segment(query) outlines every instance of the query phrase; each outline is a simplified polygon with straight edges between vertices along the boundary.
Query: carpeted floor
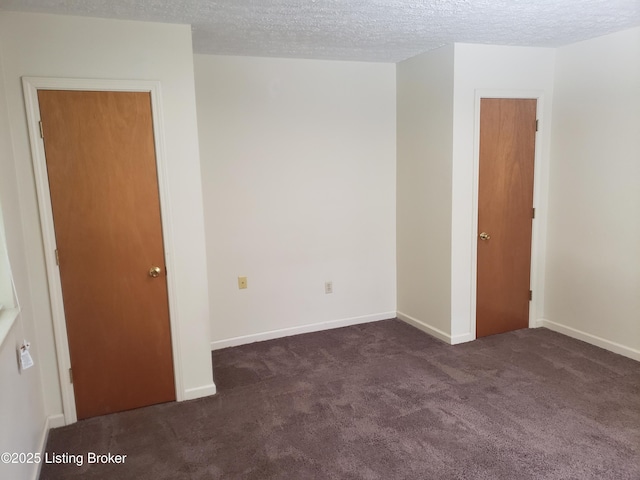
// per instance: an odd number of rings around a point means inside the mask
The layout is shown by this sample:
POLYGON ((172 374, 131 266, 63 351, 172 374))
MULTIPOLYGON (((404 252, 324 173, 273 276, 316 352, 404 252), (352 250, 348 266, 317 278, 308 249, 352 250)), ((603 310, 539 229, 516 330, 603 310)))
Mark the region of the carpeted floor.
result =
POLYGON ((498 480, 557 479, 640 480, 640 363, 544 329, 525 330, 484 338, 464 345, 448 346, 395 319, 221 350, 212 353, 217 396, 181 403, 172 403, 86 420, 50 432, 47 452, 83 454, 83 466, 43 464, 41 479, 256 479, 310 480, 315 479, 415 479, 419 480, 474 479, 498 480), (86 452, 127 454, 124 465, 86 465, 86 452))

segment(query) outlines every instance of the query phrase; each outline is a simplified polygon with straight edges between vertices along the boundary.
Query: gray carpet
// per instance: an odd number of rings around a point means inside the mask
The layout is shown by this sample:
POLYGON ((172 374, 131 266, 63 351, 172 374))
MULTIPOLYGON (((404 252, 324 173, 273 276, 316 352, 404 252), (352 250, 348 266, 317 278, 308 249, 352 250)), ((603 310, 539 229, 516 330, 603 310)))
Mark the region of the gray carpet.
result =
POLYGON ((50 431, 47 452, 128 454, 124 465, 43 465, 40 479, 279 479, 296 480, 319 479, 435 479, 525 480, 530 479, 640 479, 640 363, 544 329, 524 330, 484 338, 464 345, 448 346, 395 319, 221 350, 213 353, 214 374, 219 393, 214 397, 179 403, 170 403, 87 420, 50 431))

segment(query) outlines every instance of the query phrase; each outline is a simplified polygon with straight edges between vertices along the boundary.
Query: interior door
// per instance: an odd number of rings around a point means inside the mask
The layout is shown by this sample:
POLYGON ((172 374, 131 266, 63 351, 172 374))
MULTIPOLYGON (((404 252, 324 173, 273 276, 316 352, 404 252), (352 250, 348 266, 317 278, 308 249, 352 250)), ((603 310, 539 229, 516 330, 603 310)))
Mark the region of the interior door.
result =
POLYGON ((77 415, 79 419, 175 400, 174 378, 166 278, 150 94, 143 92, 59 91, 40 90, 38 94, 67 330, 77 415))
POLYGON ((533 99, 496 99, 482 98, 480 109, 480 139, 477 268, 476 336, 480 337, 528 327, 529 318, 531 250, 533 207, 533 191, 537 101, 533 99))

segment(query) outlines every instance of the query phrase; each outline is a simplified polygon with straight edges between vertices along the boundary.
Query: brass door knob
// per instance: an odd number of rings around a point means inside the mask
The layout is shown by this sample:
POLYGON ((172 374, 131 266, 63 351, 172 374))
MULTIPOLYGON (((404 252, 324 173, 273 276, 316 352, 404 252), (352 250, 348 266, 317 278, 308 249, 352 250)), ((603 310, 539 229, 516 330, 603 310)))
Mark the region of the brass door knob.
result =
POLYGON ((148 272, 150 277, 155 278, 156 278, 160 275, 161 271, 161 268, 156 266, 157 267, 154 267, 150 268, 149 272, 148 272))
POLYGON ((485 232, 481 232, 479 236, 482 241, 487 240, 491 238, 490 235, 485 232))

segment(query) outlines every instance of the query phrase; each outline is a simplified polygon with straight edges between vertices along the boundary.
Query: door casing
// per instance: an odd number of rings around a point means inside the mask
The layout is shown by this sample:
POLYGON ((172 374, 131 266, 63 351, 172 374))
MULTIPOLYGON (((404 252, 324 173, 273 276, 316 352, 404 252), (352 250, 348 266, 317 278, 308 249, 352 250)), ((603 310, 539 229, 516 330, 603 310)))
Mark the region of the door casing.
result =
POLYGON ((183 374, 180 360, 179 323, 176 298, 176 288, 171 272, 176 271, 173 263, 174 253, 171 218, 168 214, 169 202, 162 108, 159 81, 79 79, 38 77, 23 77, 22 80, 38 202, 52 315, 60 387, 61 391, 65 424, 77 422, 76 408, 73 387, 69 377, 70 357, 60 277, 55 255, 56 245, 53 219, 44 148, 39 129, 40 113, 37 91, 42 90, 119 91, 149 93, 151 98, 153 127, 161 213, 162 231, 165 250, 165 260, 168 272, 167 281, 175 385, 177 402, 183 400, 183 374))
POLYGON ((546 127, 544 119, 544 92, 540 90, 492 90, 478 89, 475 93, 475 114, 472 198, 473 202, 470 245, 471 253, 471 280, 470 303, 471 309, 469 317, 471 322, 469 333, 471 339, 476 339, 477 273, 478 204, 479 185, 480 135, 480 99, 488 98, 537 99, 537 118, 539 122, 539 127, 536 135, 534 169, 534 192, 533 205, 537 212, 532 223, 531 268, 530 283, 534 295, 529 305, 529 328, 537 328, 544 300, 544 274, 546 211, 548 167, 548 156, 542 154, 542 132, 546 127))

